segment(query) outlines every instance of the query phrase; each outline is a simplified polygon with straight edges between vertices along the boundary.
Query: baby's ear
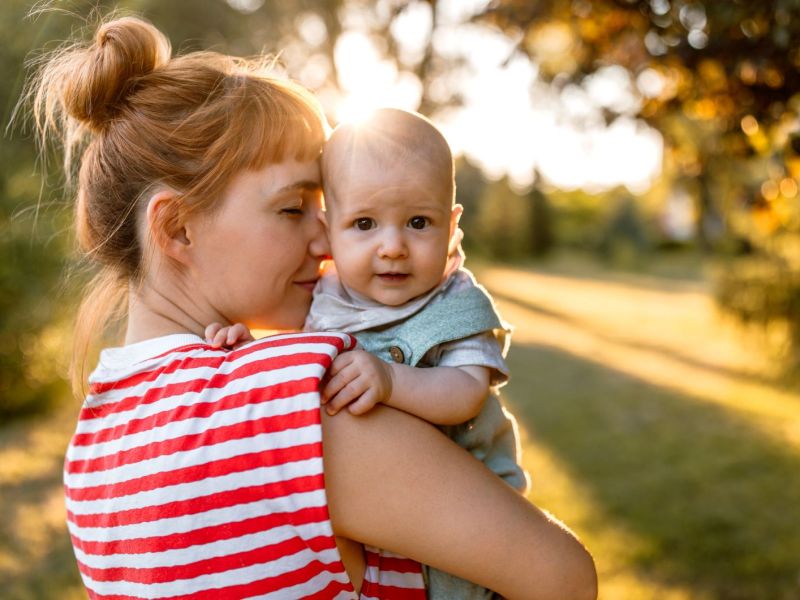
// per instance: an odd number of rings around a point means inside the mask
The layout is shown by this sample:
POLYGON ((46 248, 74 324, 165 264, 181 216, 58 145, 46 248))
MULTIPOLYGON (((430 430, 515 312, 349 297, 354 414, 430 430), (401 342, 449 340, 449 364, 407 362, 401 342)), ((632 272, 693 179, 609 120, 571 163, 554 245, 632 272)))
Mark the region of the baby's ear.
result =
POLYGON ((448 246, 448 256, 451 257, 459 253, 459 248, 464 236, 463 230, 458 225, 461 216, 463 212, 463 208, 460 204, 455 204, 452 209, 451 213, 450 228, 450 236, 448 246))
POLYGON ((456 229, 463 213, 463 206, 459 204, 454 204, 451 211, 450 230, 451 236, 456 229))
POLYGON ((329 223, 327 217, 327 210, 322 210, 318 213, 320 221, 322 222, 326 229, 329 227, 329 223))

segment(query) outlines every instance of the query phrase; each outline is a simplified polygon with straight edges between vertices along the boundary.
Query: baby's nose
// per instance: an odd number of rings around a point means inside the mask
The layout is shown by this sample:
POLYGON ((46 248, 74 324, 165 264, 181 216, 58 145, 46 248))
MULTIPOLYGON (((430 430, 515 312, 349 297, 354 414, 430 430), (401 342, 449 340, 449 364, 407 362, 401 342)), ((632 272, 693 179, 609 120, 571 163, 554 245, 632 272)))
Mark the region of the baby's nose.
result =
POLYGON ((407 256, 407 246, 404 238, 402 234, 396 230, 392 229, 387 229, 381 239, 381 243, 379 249, 379 256, 382 258, 401 258, 407 256))

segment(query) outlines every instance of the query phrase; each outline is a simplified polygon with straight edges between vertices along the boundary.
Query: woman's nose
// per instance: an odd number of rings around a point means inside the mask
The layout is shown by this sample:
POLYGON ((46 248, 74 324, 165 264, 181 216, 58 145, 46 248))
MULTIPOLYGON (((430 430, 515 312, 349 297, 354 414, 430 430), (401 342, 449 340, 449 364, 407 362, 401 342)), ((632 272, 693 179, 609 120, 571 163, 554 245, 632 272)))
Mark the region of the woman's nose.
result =
POLYGON ((312 228, 311 236, 311 240, 309 244, 309 254, 315 258, 323 260, 331 258, 331 251, 326 228, 322 219, 317 215, 311 219, 310 227, 312 228))
POLYGON ((394 229, 389 228, 384 231, 381 237, 378 253, 381 258, 392 259, 403 258, 407 256, 408 252, 407 246, 404 238, 402 234, 394 229))

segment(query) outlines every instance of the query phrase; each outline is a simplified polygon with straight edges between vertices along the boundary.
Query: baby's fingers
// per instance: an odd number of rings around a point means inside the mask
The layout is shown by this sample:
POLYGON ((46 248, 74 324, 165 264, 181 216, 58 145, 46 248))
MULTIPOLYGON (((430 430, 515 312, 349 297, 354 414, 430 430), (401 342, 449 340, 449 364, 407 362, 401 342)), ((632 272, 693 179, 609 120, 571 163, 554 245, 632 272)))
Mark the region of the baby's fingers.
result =
POLYGON ((204 332, 204 336, 206 340, 210 342, 214 339, 217 333, 224 327, 219 323, 214 322, 207 326, 204 332))
POLYGON ((348 353, 339 354, 333 361, 328 371, 328 375, 331 379, 338 374, 353 362, 352 352, 346 352, 348 353))
POLYGON ((322 391, 322 403, 325 404, 332 398, 337 395, 340 391, 348 385, 353 378, 346 372, 340 371, 328 379, 322 391))
POLYGON ((329 415, 334 415, 349 404, 360 397, 366 391, 360 383, 358 379, 350 382, 335 395, 331 398, 327 404, 326 409, 329 415))
POLYGON ((376 392, 372 389, 368 389, 356 400, 348 406, 348 411, 354 415, 363 415, 372 409, 378 402, 378 397, 376 392))
POLYGON ((239 322, 228 328, 227 336, 225 341, 227 346, 232 346, 237 343, 240 344, 252 341, 254 340, 248 328, 239 322))
POLYGON ((220 348, 225 345, 230 327, 222 327, 214 336, 210 341, 210 345, 215 348, 220 348))

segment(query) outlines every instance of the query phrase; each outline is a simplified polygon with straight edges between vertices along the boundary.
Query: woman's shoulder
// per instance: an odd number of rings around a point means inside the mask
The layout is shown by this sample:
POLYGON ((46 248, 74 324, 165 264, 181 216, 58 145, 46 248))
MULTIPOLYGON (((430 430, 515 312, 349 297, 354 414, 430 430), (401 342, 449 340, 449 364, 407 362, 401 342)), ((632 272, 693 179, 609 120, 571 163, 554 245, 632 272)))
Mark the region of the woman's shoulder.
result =
MULTIPOLYGON (((269 335, 230 350, 212 347, 198 336, 170 336, 122 347, 104 350, 98 365, 89 378, 89 392, 95 403, 112 390, 118 393, 125 388, 149 388, 157 382, 165 385, 179 383, 204 381, 210 384, 221 378, 228 380, 257 377, 259 373, 270 373, 286 367, 311 367, 309 375, 321 377, 334 358, 340 353, 355 348, 357 340, 345 333, 298 333, 269 335)), ((270 380, 281 375, 272 373, 270 380)))
POLYGON ((339 353, 355 348, 357 341, 352 335, 338 332, 294 332, 269 335, 247 343, 229 352, 234 357, 245 355, 250 353, 271 350, 283 353, 311 354, 320 353, 330 355, 332 359, 339 353))
POLYGON ((247 343, 232 350, 225 350, 219 368, 224 371, 270 372, 288 367, 316 367, 317 375, 321 377, 338 354, 355 348, 357 344, 356 338, 349 334, 336 332, 298 332, 269 335, 247 343))

